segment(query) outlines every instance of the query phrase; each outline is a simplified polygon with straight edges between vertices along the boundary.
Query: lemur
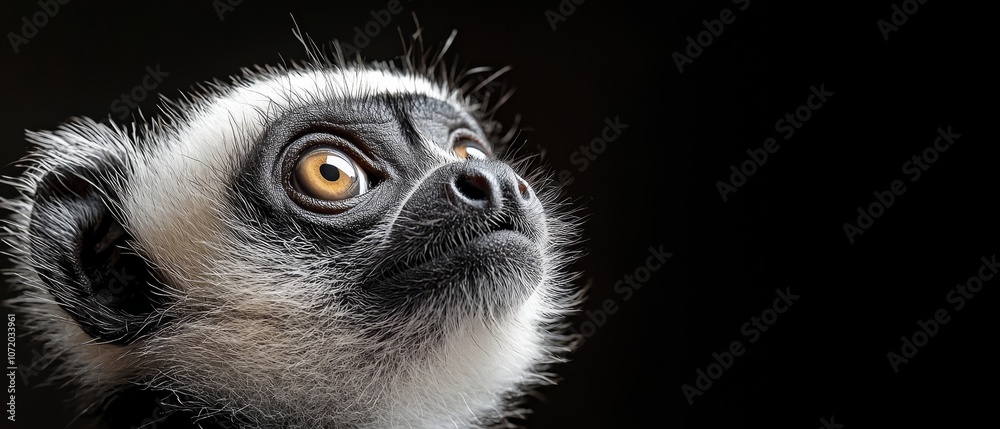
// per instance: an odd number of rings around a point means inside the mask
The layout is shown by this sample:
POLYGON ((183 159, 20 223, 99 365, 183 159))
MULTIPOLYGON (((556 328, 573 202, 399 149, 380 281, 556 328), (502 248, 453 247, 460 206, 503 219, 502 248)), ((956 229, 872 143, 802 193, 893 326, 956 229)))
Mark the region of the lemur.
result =
POLYGON ((18 314, 23 336, 43 343, 59 359, 51 381, 72 386, 80 421, 113 427, 154 427, 452 428, 508 426, 525 412, 521 400, 528 391, 551 381, 552 364, 567 359, 573 338, 565 332, 567 316, 582 299, 568 267, 578 253, 580 223, 545 168, 501 147, 515 133, 499 125, 487 85, 498 74, 476 69, 463 73, 442 59, 455 34, 437 49, 424 51, 418 35, 404 43, 406 54, 390 62, 346 58, 336 44, 322 48, 296 32, 309 54, 301 63, 241 69, 241 75, 197 87, 177 100, 162 99, 158 116, 125 124, 74 117, 52 130, 25 133, 34 150, 21 161, 19 172, 5 180, 19 195, 1 203, 9 212, 3 239, 12 265, 7 278, 16 296, 7 303, 18 314))

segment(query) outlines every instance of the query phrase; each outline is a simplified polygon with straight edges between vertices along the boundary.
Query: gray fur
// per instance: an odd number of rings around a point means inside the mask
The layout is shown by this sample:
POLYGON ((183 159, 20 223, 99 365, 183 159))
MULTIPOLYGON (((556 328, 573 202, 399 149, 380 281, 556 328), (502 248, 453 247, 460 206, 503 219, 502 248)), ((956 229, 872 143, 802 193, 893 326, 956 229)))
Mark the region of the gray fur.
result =
MULTIPOLYGON (((581 299, 564 267, 572 260, 577 223, 542 170, 526 171, 529 161, 506 160, 540 200, 532 225, 515 225, 522 230, 537 231, 537 257, 514 263, 490 253, 499 265, 474 268, 477 276, 457 281, 463 285, 412 311, 421 316, 407 318, 329 299, 357 288, 387 262, 376 257, 392 251, 400 261, 417 263, 473 239, 490 224, 460 232, 442 230, 423 238, 429 246, 392 250, 406 241, 394 240, 411 231, 431 231, 426 216, 412 213, 406 203, 421 183, 449 164, 461 162, 421 130, 419 151, 425 174, 401 174, 395 184, 410 190, 347 249, 315 242, 324 230, 310 223, 274 224, 268 209, 235 186, 257 152, 265 130, 293 109, 308 110, 315 104, 340 106, 343 99, 390 99, 414 93, 445 102, 472 118, 479 132, 496 144, 510 138, 491 118, 498 104, 480 92, 489 82, 445 68, 442 51, 428 56, 414 47, 400 64, 369 64, 328 57, 309 42, 309 62, 292 66, 255 68, 225 83, 212 83, 176 102, 164 100, 162 116, 128 126, 75 118, 51 131, 26 133, 35 150, 21 161, 21 175, 5 179, 20 195, 1 204, 11 212, 3 234, 14 268, 7 274, 18 295, 10 304, 24 317, 26 334, 60 355, 55 382, 66 382, 75 390, 81 412, 93 412, 109 394, 130 384, 174 393, 203 420, 219 414, 244 427, 475 427, 505 425, 505 418, 524 414, 517 402, 528 389, 552 382, 547 368, 565 358, 570 344, 563 319, 581 299), (120 345, 91 339, 63 307, 81 305, 70 293, 60 299, 38 270, 53 267, 55 255, 31 253, 30 248, 49 248, 31 240, 70 240, 73 227, 60 209, 33 215, 38 184, 52 171, 86 171, 116 220, 131 235, 130 249, 146 261, 160 281, 152 292, 166 303, 138 322, 150 331, 120 345), (40 237, 30 234, 32 222, 52 233, 40 237)), ((357 115, 372 114, 362 106, 357 115)))

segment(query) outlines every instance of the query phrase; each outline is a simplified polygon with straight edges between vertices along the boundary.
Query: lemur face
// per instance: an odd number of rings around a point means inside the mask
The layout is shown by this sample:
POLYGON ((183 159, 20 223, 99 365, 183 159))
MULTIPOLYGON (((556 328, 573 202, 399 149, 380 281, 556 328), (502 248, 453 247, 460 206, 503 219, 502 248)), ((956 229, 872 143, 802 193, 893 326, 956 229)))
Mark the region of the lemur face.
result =
POLYGON ((27 134, 37 149, 15 181, 22 197, 8 202, 15 268, 11 280, 23 293, 12 303, 30 322, 33 335, 64 355, 59 374, 81 390, 81 407, 88 415, 104 413, 111 426, 135 424, 120 412, 133 399, 167 391, 163 414, 172 424, 207 427, 480 427, 504 422, 520 392, 545 379, 538 373, 567 349, 558 323, 576 303, 564 272, 574 222, 559 211, 549 182, 526 174, 501 157, 496 128, 477 99, 423 68, 319 63, 292 69, 262 68, 183 103, 166 103, 164 117, 132 128, 78 118, 51 131, 27 134))

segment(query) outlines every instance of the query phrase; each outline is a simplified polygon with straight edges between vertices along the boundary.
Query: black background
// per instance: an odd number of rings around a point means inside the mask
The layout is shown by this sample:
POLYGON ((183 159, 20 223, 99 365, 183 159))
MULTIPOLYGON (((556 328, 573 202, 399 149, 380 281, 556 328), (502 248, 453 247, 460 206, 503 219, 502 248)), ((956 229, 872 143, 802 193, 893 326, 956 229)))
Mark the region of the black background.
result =
MULTIPOLYGON (((591 294, 574 326, 581 329, 589 314, 604 321, 567 364, 557 367, 561 383, 538 391, 527 427, 821 427, 821 417, 847 427, 970 427, 996 410, 996 279, 990 280, 960 312, 944 297, 998 251, 995 156, 996 50, 989 13, 977 5, 928 0, 886 41, 875 22, 890 19, 894 2, 783 2, 755 0, 680 73, 672 57, 724 10, 741 6, 728 1, 664 2, 655 6, 590 0, 579 5, 552 29, 545 12, 561 6, 556 0, 531 2, 455 3, 403 2, 404 9, 364 50, 366 58, 388 60, 402 53, 396 26, 412 33, 415 12, 430 43, 459 30, 451 56, 466 66, 514 66, 503 80, 518 91, 500 113, 501 119, 520 114, 529 150, 541 150, 552 169, 570 171, 574 180, 564 191, 588 218, 584 231, 586 255, 576 266, 591 294), (896 374, 886 358, 940 308, 947 308, 952 319, 896 374), (725 203, 715 187, 769 137, 777 137, 781 147, 725 203), (851 245, 842 227, 899 178, 908 189, 851 245), (747 351, 690 405, 681 390, 737 339, 747 351), (740 332, 743 324, 770 307, 779 287, 801 297, 754 344, 740 332), (915 183, 901 171, 903 164, 932 145, 940 126, 962 135, 915 183), (674 256, 626 300, 612 285, 645 264, 649 246, 661 246, 674 256), (775 122, 805 103, 813 85, 834 93, 787 141, 775 129, 775 122), (607 117, 629 126, 581 171, 572 154, 601 135, 607 117), (610 300, 618 311, 603 318, 595 313, 610 300)), ((3 123, 0 135, 5 175, 18 172, 10 164, 25 153, 24 130, 50 129, 73 115, 108 119, 112 101, 142 81, 146 67, 158 65, 170 75, 153 91, 173 98, 200 82, 237 73, 239 67, 306 58, 291 32, 291 16, 317 41, 349 40, 387 2, 266 2, 246 0, 220 17, 210 1, 184 4, 69 2, 15 53, 9 43, 0 46, 3 123)), ((32 389, 19 388, 18 427, 66 427, 59 386, 32 389)), ((34 2, 4 2, 0 31, 17 33, 41 7, 34 2)), ((140 105, 147 115, 156 111, 152 95, 140 105)))

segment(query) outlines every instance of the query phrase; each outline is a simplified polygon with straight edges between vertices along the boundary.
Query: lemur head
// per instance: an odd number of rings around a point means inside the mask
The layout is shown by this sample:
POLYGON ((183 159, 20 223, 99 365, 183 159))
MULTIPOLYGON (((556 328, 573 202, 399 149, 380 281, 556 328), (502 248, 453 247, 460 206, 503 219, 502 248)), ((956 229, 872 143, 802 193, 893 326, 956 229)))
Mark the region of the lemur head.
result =
POLYGON ((20 295, 11 302, 34 337, 60 356, 58 377, 76 386, 84 415, 103 412, 111 425, 131 426, 122 403, 159 391, 162 410, 140 409, 137 420, 155 415, 196 427, 477 427, 505 423, 523 390, 548 380, 543 371, 568 350, 561 320, 577 301, 565 270, 575 222, 561 210, 549 180, 500 155, 501 130, 486 112, 490 106, 457 73, 447 72, 439 56, 412 55, 395 64, 330 60, 311 49, 310 62, 294 66, 258 68, 173 102, 164 101, 161 117, 131 127, 76 118, 50 132, 27 133, 36 150, 23 161, 23 173, 10 179, 21 195, 3 203, 12 213, 7 234, 14 266, 9 279, 20 295))

